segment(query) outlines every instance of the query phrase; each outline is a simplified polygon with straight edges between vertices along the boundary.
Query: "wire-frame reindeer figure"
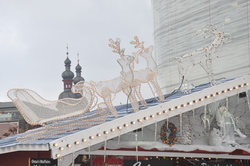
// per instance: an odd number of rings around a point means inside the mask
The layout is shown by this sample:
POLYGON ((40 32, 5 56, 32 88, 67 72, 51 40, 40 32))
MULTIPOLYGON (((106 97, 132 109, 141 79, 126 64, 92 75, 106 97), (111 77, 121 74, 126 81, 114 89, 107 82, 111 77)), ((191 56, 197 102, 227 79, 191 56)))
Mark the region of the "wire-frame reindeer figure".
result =
POLYGON ((129 85, 135 90, 135 92, 141 103, 145 108, 147 105, 146 101, 144 99, 141 94, 141 83, 148 83, 154 95, 155 91, 160 101, 164 101, 164 96, 158 83, 156 77, 158 73, 158 68, 156 63, 153 57, 152 56, 153 46, 150 46, 147 48, 144 47, 144 41, 140 42, 137 36, 136 36, 134 37, 135 41, 131 41, 130 43, 135 45, 134 48, 138 48, 140 49, 136 52, 132 54, 134 54, 136 63, 139 63, 138 57, 140 56, 144 58, 146 60, 147 64, 146 68, 138 70, 133 70, 133 74, 134 78, 133 82, 129 85))
POLYGON ((197 35, 206 38, 213 36, 215 37, 213 41, 209 45, 195 50, 191 52, 179 57, 175 57, 176 63, 177 61, 179 74, 183 79, 184 77, 183 83, 181 88, 183 93, 190 93, 193 86, 188 85, 188 77, 190 72, 194 67, 198 65, 202 67, 206 73, 212 86, 217 84, 217 83, 214 79, 213 66, 212 68, 213 62, 213 56, 216 51, 219 51, 223 44, 227 43, 232 41, 232 36, 228 33, 222 32, 217 30, 213 25, 209 25, 197 31, 197 35))
POLYGON ((120 39, 118 39, 114 42, 111 38, 109 46, 114 49, 113 52, 119 54, 120 58, 117 60, 122 69, 121 71, 122 75, 110 80, 97 82, 93 81, 89 81, 97 95, 100 96, 104 101, 104 103, 97 104, 100 106, 101 104, 105 104, 106 105, 108 110, 116 117, 118 116, 117 110, 114 107, 112 103, 112 95, 113 95, 122 91, 127 95, 130 102, 134 111, 138 111, 139 109, 139 105, 134 94, 135 93, 129 93, 131 89, 130 88, 131 83, 132 83, 134 78, 132 70, 132 66, 131 66, 134 60, 134 57, 130 55, 124 55, 124 53, 125 49, 120 49, 120 39))

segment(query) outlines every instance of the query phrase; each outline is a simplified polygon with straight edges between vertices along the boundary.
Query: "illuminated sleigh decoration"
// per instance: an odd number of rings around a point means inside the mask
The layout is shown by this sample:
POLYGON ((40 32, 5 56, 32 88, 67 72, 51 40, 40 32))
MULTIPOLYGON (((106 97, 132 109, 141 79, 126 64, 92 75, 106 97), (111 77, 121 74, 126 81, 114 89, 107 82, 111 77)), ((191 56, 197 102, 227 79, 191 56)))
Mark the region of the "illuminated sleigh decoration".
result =
POLYGON ((191 52, 179 57, 175 57, 175 59, 178 65, 178 69, 181 79, 183 79, 182 90, 183 93, 190 93, 193 86, 189 85, 188 82, 188 77, 190 72, 196 65, 200 65, 204 70, 207 74, 211 85, 215 85, 218 84, 214 79, 214 75, 212 65, 213 54, 222 47, 223 44, 229 42, 233 39, 232 38, 230 34, 218 31, 217 29, 212 26, 214 25, 208 25, 207 27, 197 31, 197 35, 202 36, 205 38, 207 38, 211 36, 215 37, 211 44, 202 48, 197 49, 191 52))
POLYGON ((134 48, 139 48, 139 50, 137 52, 133 53, 135 57, 135 60, 138 64, 139 62, 138 57, 140 56, 145 59, 147 63, 147 67, 143 69, 137 70, 133 70, 133 75, 134 77, 133 82, 131 85, 131 89, 132 87, 135 91, 135 93, 139 99, 142 105, 146 107, 148 105, 147 104, 141 94, 141 85, 142 83, 146 83, 149 84, 150 87, 153 94, 156 92, 160 101, 164 101, 164 96, 158 83, 156 78, 158 73, 158 67, 152 56, 153 46, 150 46, 147 48, 144 47, 144 41, 140 42, 137 36, 134 37, 135 41, 134 41, 129 42, 132 44, 135 44, 134 48))
POLYGON ((113 52, 119 54, 121 58, 117 60, 122 69, 121 72, 121 76, 119 76, 113 79, 105 81, 101 81, 97 82, 93 81, 90 81, 90 84, 95 93, 104 100, 104 102, 99 104, 98 103, 99 108, 105 108, 100 105, 104 104, 111 113, 116 117, 118 116, 117 110, 114 107, 112 103, 112 95, 114 95, 122 91, 123 92, 127 95, 130 102, 134 111, 138 111, 139 109, 139 105, 134 94, 131 90, 130 86, 132 83, 134 78, 132 70, 132 66, 134 59, 134 57, 129 55, 124 55, 124 50, 126 49, 120 49, 120 39, 118 39, 114 42, 111 38, 109 46, 113 48, 113 52))
MULTIPOLYGON (((8 91, 8 96, 12 101, 27 122, 32 125, 41 125, 47 128, 64 127, 65 123, 67 125, 76 120, 69 120, 69 118, 76 117, 85 114, 90 111, 93 106, 94 97, 93 91, 90 86, 85 85, 85 84, 82 80, 72 87, 72 93, 80 93, 82 97, 78 99, 66 98, 54 101, 47 100, 41 97, 40 95, 33 91, 28 89, 12 89, 8 91)), ((103 117, 100 119, 105 119, 107 112, 101 110, 92 113, 93 118, 97 115, 103 117)), ((91 118, 91 116, 85 116, 87 117, 82 116, 79 120, 79 124, 88 118, 91 118)), ((100 123, 99 118, 97 123, 93 122, 96 124, 100 123)), ((74 123, 71 124, 74 125, 74 123)))

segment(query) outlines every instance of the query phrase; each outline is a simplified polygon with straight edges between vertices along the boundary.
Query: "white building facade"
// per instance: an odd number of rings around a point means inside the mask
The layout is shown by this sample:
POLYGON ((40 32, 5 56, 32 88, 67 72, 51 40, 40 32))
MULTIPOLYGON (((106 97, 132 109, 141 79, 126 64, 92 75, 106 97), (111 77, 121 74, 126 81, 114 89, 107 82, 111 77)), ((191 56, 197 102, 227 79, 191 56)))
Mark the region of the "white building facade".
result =
MULTIPOLYGON (((212 68, 215 79, 226 78, 231 78, 248 74, 250 70, 250 47, 249 43, 250 25, 250 0, 190 0, 186 1, 176 0, 152 0, 152 4, 154 17, 154 26, 155 54, 159 69, 158 79, 161 87, 164 93, 168 93, 172 91, 180 85, 181 79, 178 73, 178 66, 174 58, 175 57, 180 57, 197 49, 206 47, 214 40, 213 36, 209 38, 204 38, 195 34, 200 29, 212 24, 219 31, 231 34, 233 38, 231 42, 223 44, 221 48, 214 53, 212 61, 213 63, 212 68)), ((197 65, 192 68, 189 74, 189 83, 193 83, 195 86, 209 81, 206 73, 201 66, 197 65)))

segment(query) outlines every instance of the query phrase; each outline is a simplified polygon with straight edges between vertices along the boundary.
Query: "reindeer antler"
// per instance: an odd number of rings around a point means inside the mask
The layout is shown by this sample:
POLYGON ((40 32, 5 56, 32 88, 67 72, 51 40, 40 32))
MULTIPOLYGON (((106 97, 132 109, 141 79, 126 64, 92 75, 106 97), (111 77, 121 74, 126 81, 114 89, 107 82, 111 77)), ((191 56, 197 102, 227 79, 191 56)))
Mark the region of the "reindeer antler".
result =
POLYGON ((108 43, 109 47, 110 47, 114 49, 113 51, 112 49, 112 52, 117 53, 122 57, 124 57, 124 53, 125 49, 123 48, 124 49, 120 49, 120 42, 121 42, 119 38, 117 38, 115 42, 111 39, 109 39, 110 43, 109 45, 108 43))
POLYGON ((137 36, 134 37, 135 41, 131 41, 130 44, 135 44, 134 48, 139 48, 144 49, 144 41, 140 42, 137 36))
POLYGON ((131 41, 130 44, 135 44, 134 48, 139 48, 141 49, 136 52, 131 53, 135 56, 135 58, 136 63, 139 63, 138 56, 140 54, 145 50, 144 45, 144 41, 140 42, 137 36, 134 36, 135 41, 131 41))

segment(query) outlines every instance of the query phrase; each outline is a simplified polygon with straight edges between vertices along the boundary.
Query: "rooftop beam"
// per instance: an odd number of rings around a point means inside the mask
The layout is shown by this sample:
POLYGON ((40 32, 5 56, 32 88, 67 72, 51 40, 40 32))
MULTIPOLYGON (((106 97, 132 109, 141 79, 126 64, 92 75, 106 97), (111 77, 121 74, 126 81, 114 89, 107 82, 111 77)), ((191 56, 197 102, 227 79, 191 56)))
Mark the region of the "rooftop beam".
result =
POLYGON ((97 144, 121 135, 143 127, 147 126, 174 116, 178 115, 214 102, 249 90, 250 75, 247 75, 215 86, 207 88, 197 92, 182 96, 182 97, 174 99, 170 101, 159 104, 129 115, 106 122, 100 125, 94 126, 81 131, 61 138, 50 142, 50 145, 52 153, 52 158, 56 159, 97 144))

